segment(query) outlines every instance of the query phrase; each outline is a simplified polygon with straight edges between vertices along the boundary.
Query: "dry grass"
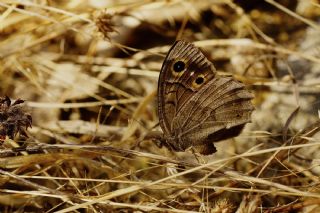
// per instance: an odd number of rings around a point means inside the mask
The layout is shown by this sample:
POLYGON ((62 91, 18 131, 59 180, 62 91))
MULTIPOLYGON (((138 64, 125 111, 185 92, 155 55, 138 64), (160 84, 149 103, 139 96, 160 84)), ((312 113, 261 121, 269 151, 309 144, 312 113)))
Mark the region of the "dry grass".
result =
POLYGON ((316 1, 240 1, 225 0, 187 1, 125 1, 80 1, 30 1, 1 0, 0 5, 0 74, 1 96, 7 95, 14 100, 19 98, 24 99, 33 119, 33 128, 28 131, 29 138, 19 137, 5 139, 0 149, 0 212, 209 212, 216 213, 290 212, 320 212, 319 166, 320 162, 319 120, 320 96, 320 4, 316 1), (248 85, 255 95, 254 103, 256 107, 252 120, 240 136, 217 144, 218 152, 211 156, 194 156, 191 152, 174 153, 142 138, 153 129, 159 129, 155 96, 158 75, 163 59, 171 44, 180 37, 192 41, 203 50, 221 74, 231 74, 248 85))

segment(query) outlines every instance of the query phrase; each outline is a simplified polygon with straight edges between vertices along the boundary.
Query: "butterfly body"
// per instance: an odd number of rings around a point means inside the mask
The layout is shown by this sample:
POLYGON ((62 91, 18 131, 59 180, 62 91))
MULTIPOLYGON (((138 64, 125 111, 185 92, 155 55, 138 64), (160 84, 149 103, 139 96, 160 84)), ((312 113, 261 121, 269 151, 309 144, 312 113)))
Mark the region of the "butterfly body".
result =
POLYGON ((161 139, 162 143, 176 151, 184 151, 189 148, 193 147, 203 154, 213 154, 216 150, 212 143, 225 139, 236 136, 240 133, 246 123, 250 121, 250 116, 253 110, 251 102, 252 94, 245 90, 244 85, 230 77, 218 76, 213 64, 204 56, 200 49, 188 42, 181 40, 175 43, 170 49, 161 69, 158 84, 158 112, 160 125, 163 131, 163 135, 161 139))

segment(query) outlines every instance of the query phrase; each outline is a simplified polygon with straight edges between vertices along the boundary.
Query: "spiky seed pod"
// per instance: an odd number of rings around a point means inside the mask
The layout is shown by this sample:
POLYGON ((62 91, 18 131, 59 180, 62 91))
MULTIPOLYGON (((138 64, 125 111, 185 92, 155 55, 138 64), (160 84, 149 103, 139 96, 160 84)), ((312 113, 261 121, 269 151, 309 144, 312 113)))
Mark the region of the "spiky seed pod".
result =
POLYGON ((116 32, 115 28, 114 28, 115 26, 112 20, 113 16, 110 14, 105 11, 107 10, 102 10, 104 11, 100 11, 96 16, 95 14, 95 22, 98 29, 103 35, 106 39, 110 40, 110 33, 115 32, 116 32))

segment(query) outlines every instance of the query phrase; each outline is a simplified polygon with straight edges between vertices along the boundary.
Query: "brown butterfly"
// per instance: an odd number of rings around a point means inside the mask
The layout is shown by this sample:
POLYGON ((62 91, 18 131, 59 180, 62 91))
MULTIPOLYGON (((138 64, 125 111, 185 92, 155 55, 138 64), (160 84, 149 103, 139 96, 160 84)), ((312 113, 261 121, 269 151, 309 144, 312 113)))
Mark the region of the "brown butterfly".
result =
POLYGON ((250 118, 254 108, 251 102, 253 96, 250 92, 246 90, 244 85, 231 77, 221 76, 218 75, 213 65, 196 46, 186 41, 181 40, 175 42, 169 51, 163 63, 160 74, 158 84, 158 112, 160 125, 163 131, 160 142, 175 151, 183 151, 192 147, 202 154, 207 155, 217 151, 213 143, 239 135, 246 123, 250 122, 250 118))

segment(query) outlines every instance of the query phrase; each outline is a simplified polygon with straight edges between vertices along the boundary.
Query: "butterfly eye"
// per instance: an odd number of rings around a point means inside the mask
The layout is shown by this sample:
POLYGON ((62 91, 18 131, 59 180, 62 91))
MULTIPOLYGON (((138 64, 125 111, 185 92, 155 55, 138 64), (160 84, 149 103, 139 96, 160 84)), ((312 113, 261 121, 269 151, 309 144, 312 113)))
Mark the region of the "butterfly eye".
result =
POLYGON ((180 72, 184 70, 185 68, 185 63, 182 61, 178 61, 174 63, 173 66, 173 70, 176 72, 180 72))

